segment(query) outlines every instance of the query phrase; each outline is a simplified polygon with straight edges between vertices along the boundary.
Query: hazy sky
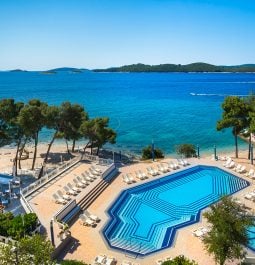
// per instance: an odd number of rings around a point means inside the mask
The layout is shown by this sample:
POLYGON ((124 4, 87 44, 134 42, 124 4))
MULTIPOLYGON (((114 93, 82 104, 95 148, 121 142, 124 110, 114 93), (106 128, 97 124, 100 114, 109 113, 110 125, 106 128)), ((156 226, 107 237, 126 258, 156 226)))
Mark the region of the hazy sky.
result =
POLYGON ((26 69, 47 69, 64 66, 91 68, 101 68, 141 62, 146 64, 177 63, 206 62, 214 64, 232 64, 255 63, 255 0, 129 0, 0 0, 0 70, 19 68, 26 69))

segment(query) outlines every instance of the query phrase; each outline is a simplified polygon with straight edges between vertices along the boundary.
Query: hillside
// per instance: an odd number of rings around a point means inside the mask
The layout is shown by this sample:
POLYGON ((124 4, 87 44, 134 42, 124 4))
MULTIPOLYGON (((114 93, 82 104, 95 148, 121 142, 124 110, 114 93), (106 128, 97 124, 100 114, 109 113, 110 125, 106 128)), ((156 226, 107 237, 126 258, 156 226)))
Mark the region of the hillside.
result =
POLYGON ((137 64, 127 65, 119 67, 113 67, 105 69, 95 69, 92 71, 99 72, 255 72, 255 64, 248 64, 233 66, 218 66, 210 64, 204 63, 194 63, 185 65, 177 64, 169 64, 151 65, 147 65, 139 63, 137 64))

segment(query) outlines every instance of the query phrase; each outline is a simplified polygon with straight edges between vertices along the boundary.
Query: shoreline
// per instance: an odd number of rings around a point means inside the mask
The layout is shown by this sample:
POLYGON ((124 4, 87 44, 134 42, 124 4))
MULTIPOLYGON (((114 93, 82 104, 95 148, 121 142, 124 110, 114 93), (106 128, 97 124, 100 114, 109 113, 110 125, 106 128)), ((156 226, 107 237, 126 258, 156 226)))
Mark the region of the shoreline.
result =
MULTIPOLYGON (((84 149, 84 144, 81 144, 81 142, 77 143, 75 147, 75 152, 72 152, 68 153, 66 145, 64 141, 56 141, 52 146, 50 153, 49 158, 47 165, 50 166, 57 166, 60 162, 67 161, 71 158, 75 156, 78 151, 84 149)), ((6 172, 11 170, 13 166, 13 162, 12 161, 15 156, 16 150, 16 146, 11 145, 0 148, 0 170, 6 172)), ((48 146, 48 142, 42 142, 38 144, 37 153, 37 157, 35 165, 35 168, 40 168, 42 164, 48 146)), ((32 165, 33 156, 34 150, 34 146, 32 142, 25 147, 29 154, 29 158, 27 159, 21 160, 21 169, 30 169, 32 165)), ((122 156, 133 157, 135 161, 142 162, 141 158, 141 154, 134 153, 128 150, 124 149, 120 150, 108 148, 102 149, 110 153, 112 152, 119 153, 121 150, 122 156)), ((230 146, 232 147, 221 149, 219 146, 217 149, 217 155, 234 157, 235 153, 234 146, 230 146)), ((200 158, 206 158, 210 157, 214 154, 214 150, 212 146, 211 150, 206 150, 200 149, 200 158)), ((174 158, 181 157, 175 153, 166 153, 164 159, 174 158)), ((248 152, 248 147, 241 146, 243 147, 239 147, 239 151, 240 155, 248 152)), ((69 149, 71 146, 69 144, 69 149)))

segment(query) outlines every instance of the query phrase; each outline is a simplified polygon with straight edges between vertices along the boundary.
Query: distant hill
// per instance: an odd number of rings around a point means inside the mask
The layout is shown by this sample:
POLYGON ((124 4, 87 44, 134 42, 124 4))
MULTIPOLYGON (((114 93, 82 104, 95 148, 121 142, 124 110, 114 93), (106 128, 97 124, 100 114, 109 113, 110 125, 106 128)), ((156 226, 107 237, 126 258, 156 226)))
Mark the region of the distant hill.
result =
POLYGON ((8 72, 28 72, 26 70, 18 69, 13 69, 15 70, 11 70, 8 72))
POLYGON ((69 72, 76 73, 80 73, 85 72, 90 70, 87 69, 79 68, 63 67, 62 68, 58 68, 49 70, 49 71, 56 72, 69 72))
POLYGON ((193 63, 185 65, 177 64, 169 64, 151 65, 147 65, 139 63, 137 64, 127 65, 119 67, 113 67, 105 69, 95 69, 92 71, 97 72, 255 72, 255 64, 248 64, 232 66, 218 66, 210 64, 200 62, 198 63, 193 63))

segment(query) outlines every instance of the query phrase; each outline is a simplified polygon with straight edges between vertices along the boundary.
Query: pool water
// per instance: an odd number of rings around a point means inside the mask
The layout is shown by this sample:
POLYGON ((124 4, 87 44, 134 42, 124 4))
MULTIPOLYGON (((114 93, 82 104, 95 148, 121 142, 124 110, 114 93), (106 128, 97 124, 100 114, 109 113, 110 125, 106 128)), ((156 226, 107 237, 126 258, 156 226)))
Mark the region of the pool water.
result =
POLYGON ((206 166, 196 166, 137 186, 123 191, 109 208, 108 212, 110 219, 104 228, 103 233, 106 240, 111 247, 125 252, 131 254, 143 256, 170 247, 174 240, 176 231, 181 228, 199 221, 200 215, 200 211, 204 208, 219 200, 222 196, 232 194, 248 186, 248 182, 216 167, 206 166))

